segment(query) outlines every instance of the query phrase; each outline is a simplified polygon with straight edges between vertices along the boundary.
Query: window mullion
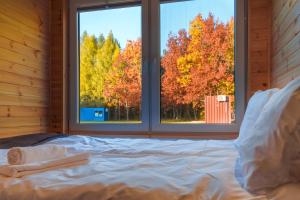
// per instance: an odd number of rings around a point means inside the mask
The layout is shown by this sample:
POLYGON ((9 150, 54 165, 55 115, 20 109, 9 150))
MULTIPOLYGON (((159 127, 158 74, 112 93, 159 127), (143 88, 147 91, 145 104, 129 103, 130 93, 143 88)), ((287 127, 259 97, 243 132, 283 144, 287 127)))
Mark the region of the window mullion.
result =
POLYGON ((151 126, 151 131, 156 130, 160 123, 160 4, 159 0, 152 0, 151 3, 151 13, 150 11, 151 18, 150 16, 151 22, 150 26, 151 40, 150 48, 151 50, 151 104, 151 109, 150 113, 151 117, 151 122, 150 128, 151 126))

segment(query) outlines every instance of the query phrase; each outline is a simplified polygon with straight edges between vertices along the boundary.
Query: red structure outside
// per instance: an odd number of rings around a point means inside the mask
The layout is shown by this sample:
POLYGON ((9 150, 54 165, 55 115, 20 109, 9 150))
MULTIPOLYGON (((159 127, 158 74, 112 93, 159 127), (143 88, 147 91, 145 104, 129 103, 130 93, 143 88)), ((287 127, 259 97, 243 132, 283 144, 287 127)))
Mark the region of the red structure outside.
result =
POLYGON ((233 98, 232 96, 220 95, 216 96, 206 96, 205 99, 205 122, 207 123, 222 124, 227 123, 225 124, 232 123, 233 119, 233 112, 231 104, 232 104, 233 98))

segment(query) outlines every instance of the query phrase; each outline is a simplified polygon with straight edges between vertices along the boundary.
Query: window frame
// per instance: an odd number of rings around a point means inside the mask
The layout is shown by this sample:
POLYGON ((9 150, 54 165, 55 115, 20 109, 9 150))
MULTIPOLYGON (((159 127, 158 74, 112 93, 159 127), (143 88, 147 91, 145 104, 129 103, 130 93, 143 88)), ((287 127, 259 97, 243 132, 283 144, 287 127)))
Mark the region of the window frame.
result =
POLYGON ((75 0, 70 2, 70 65, 76 67, 70 67, 70 85, 76 85, 76 87, 71 87, 70 90, 70 107, 69 126, 71 131, 87 131, 110 132, 119 132, 123 131, 144 132, 149 130, 149 121, 148 117, 149 109, 149 88, 148 90, 149 77, 147 76, 149 67, 147 59, 148 57, 148 50, 147 48, 149 40, 148 27, 148 0, 102 0, 75 0), (134 5, 141 5, 141 23, 142 55, 142 69, 141 73, 142 77, 141 114, 141 123, 80 123, 79 116, 80 112, 79 111, 79 64, 80 59, 79 52, 79 42, 80 36, 79 31, 79 15, 80 11, 89 11, 105 9, 122 8, 133 6, 134 5))
POLYGON ((120 133, 125 132, 146 133, 150 134, 155 133, 181 133, 237 133, 241 124, 245 109, 246 101, 246 92, 247 46, 247 0, 235 0, 235 72, 235 96, 236 104, 235 108, 236 122, 233 124, 162 124, 160 120, 160 3, 165 2, 188 1, 186 0, 87 0, 71 0, 70 5, 69 19, 70 25, 70 43, 69 41, 70 54, 69 58, 70 62, 70 85, 76 85, 76 87, 70 87, 69 93, 70 99, 69 126, 71 131, 82 132, 80 131, 97 132, 116 132, 120 133), (141 123, 122 123, 118 124, 102 123, 99 124, 95 123, 84 124, 79 122, 79 25, 79 16, 78 11, 89 11, 107 8, 123 7, 129 5, 133 5, 141 1, 142 32, 142 72, 141 123))
POLYGON ((234 17, 235 21, 235 48, 234 52, 235 58, 235 108, 236 122, 233 124, 175 124, 162 124, 160 117, 160 45, 160 3, 184 1, 185 0, 152 0, 151 11, 151 23, 150 27, 151 33, 151 43, 152 45, 150 54, 152 62, 150 65, 152 70, 151 73, 152 86, 151 90, 152 116, 150 125, 153 132, 178 132, 207 133, 217 133, 215 132, 229 133, 238 132, 242 121, 245 109, 246 85, 246 56, 247 50, 246 36, 246 29, 247 19, 245 14, 246 10, 245 0, 235 0, 235 13, 234 17))

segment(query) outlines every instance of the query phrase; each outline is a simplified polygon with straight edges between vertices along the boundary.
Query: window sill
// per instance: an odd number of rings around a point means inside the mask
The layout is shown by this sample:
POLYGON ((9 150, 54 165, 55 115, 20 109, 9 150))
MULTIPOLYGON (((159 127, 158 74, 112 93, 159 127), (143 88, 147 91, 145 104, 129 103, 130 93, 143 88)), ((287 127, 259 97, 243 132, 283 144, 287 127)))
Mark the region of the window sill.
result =
POLYGON ((71 135, 85 135, 90 136, 111 137, 117 137, 138 138, 157 138, 168 139, 168 138, 172 139, 176 138, 185 139, 207 139, 224 140, 228 140, 235 139, 239 136, 237 132, 233 132, 205 133, 199 133, 179 132, 175 132, 177 133, 171 132, 120 132, 113 132, 91 131, 86 131, 70 130, 69 133, 71 135))

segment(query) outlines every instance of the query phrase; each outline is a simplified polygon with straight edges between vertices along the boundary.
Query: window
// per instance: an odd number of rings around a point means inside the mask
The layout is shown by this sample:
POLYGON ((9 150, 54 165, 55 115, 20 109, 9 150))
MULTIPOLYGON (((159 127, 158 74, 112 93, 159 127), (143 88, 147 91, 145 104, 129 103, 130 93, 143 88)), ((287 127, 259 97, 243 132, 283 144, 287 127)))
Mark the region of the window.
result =
POLYGON ((79 22, 78 26, 80 34, 79 45, 79 91, 80 123, 140 123, 141 101, 141 75, 142 63, 141 18, 141 5, 130 5, 111 9, 104 8, 91 11, 78 11, 79 22), (96 120, 88 116, 93 114, 87 111, 101 108, 106 110, 107 117, 103 117, 102 120, 96 120))
POLYGON ((94 0, 77 0, 71 2, 70 14, 71 84, 71 99, 70 126, 72 130, 81 131, 122 131, 155 132, 233 132, 238 130, 244 112, 245 80, 245 26, 244 2, 235 0, 150 0, 110 0, 106 1, 94 0))

